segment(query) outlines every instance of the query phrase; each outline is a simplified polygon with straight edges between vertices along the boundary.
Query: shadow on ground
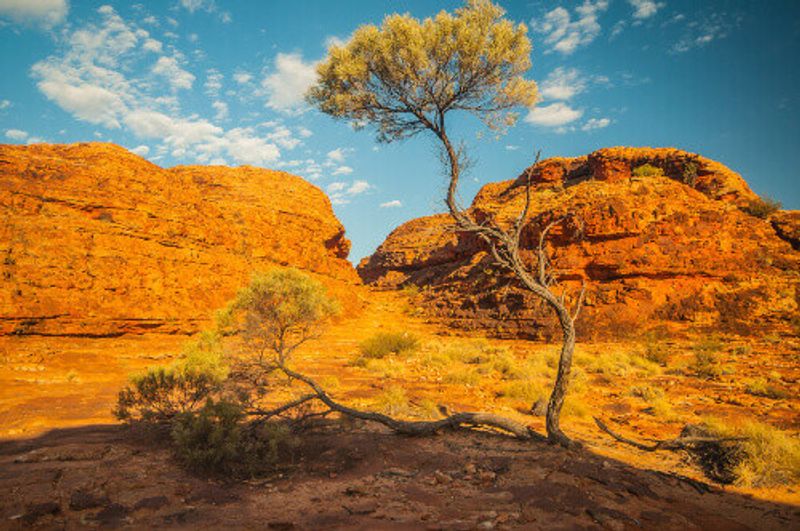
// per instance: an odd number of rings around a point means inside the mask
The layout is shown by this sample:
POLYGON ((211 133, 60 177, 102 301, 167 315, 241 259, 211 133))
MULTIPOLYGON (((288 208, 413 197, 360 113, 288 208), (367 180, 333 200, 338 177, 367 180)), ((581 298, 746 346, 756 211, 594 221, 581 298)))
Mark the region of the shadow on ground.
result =
POLYGON ((449 433, 429 438, 407 438, 365 427, 344 431, 337 423, 305 434, 297 450, 272 477, 233 482, 194 476, 178 468, 165 444, 133 435, 128 429, 108 424, 50 431, 34 439, 0 441, 0 528, 134 527, 312 529, 700 529, 787 529, 800 527, 800 507, 767 502, 654 471, 643 470, 582 450, 567 451, 538 442, 523 442, 486 433, 449 433))

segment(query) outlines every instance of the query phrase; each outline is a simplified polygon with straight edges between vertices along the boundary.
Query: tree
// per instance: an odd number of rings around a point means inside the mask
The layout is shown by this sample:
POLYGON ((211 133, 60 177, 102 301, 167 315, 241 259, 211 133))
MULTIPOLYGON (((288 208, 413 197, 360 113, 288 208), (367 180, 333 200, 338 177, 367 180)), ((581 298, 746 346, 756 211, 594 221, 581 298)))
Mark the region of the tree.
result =
POLYGON ((346 44, 330 47, 327 59, 318 66, 319 81, 308 93, 308 100, 324 112, 336 118, 350 121, 358 128, 374 125, 379 142, 391 142, 406 139, 420 133, 430 133, 439 142, 448 171, 449 180, 445 204, 458 229, 478 236, 487 246, 496 264, 512 272, 523 286, 545 301, 558 319, 563 332, 563 341, 556 379, 548 404, 546 419, 548 440, 567 446, 571 442, 560 428, 559 420, 568 384, 575 341, 575 322, 583 297, 582 291, 574 311, 568 308, 564 298, 553 292, 554 277, 545 250, 545 239, 553 223, 542 229, 535 264, 527 264, 520 255, 520 238, 530 205, 530 174, 527 174, 525 207, 510 227, 504 228, 496 224, 476 221, 457 201, 458 186, 466 160, 464 146, 454 146, 449 135, 447 118, 453 112, 462 111, 477 116, 491 129, 502 131, 516 122, 515 108, 534 105, 537 98, 536 84, 522 76, 530 67, 531 46, 524 23, 516 25, 503 17, 505 11, 488 0, 471 0, 453 14, 442 11, 433 18, 419 20, 407 15, 389 15, 380 27, 365 25, 358 28, 346 44))

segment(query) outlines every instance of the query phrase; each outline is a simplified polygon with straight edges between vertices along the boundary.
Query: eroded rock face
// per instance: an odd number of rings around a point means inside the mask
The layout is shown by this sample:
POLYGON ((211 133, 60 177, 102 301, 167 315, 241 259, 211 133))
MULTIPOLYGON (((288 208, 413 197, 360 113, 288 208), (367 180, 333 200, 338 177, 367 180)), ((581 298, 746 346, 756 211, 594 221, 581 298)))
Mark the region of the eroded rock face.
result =
POLYGON ((232 168, 183 166, 165 170, 113 144, 94 143, 66 145, 0 146, 0 334, 30 334, 98 336, 148 332, 191 333, 208 322, 213 310, 223 305, 256 272, 277 264, 294 266, 314 273, 333 289, 359 281, 347 258, 350 245, 325 193, 302 179, 286 173, 249 167, 232 168))
MULTIPOLYGON (((522 238, 525 257, 533 264, 533 253, 541 228, 570 212, 570 217, 557 224, 547 242, 564 290, 575 294, 586 281, 587 294, 578 329, 586 336, 613 337, 638 333, 661 324, 673 328, 706 328, 743 333, 790 329, 789 322, 797 314, 800 297, 800 252, 792 248, 792 230, 796 230, 796 214, 778 213, 769 221, 751 216, 739 209, 757 198, 740 176, 717 162, 676 149, 608 148, 577 159, 547 159, 531 169, 534 197, 522 238), (633 177, 633 170, 646 163, 661 169, 664 176, 633 177)), ((501 336, 526 337, 550 336, 557 332, 548 310, 530 294, 516 288, 513 278, 494 267, 483 245, 470 235, 455 232, 447 214, 416 219, 397 228, 370 258, 364 259, 357 270, 366 283, 390 287, 413 284, 423 288, 420 296, 426 311, 452 325, 467 329, 482 328, 501 336)), ((491 220, 507 226, 521 210, 524 199, 524 173, 516 180, 484 185, 470 209, 477 220, 491 220)))

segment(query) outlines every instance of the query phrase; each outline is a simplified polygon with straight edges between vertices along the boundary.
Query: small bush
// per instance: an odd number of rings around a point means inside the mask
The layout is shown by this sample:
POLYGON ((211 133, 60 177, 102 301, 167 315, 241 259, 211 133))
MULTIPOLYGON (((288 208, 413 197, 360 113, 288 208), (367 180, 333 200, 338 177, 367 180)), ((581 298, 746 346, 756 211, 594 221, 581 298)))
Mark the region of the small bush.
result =
POLYGON ((397 354, 407 353, 415 351, 419 346, 419 341, 417 337, 406 332, 381 332, 374 335, 361 343, 360 348, 361 357, 372 359, 380 359, 392 353, 397 354))
POLYGON ((141 422, 145 423, 162 424, 170 421, 180 414, 196 410, 203 406, 207 398, 219 391, 228 374, 228 367, 224 360, 218 335, 203 332, 197 340, 188 344, 178 359, 167 367, 150 367, 144 373, 131 377, 130 384, 119 393, 117 405, 113 413, 119 420, 132 423, 141 422))
POLYGON ((743 211, 750 215, 764 220, 782 208, 781 202, 767 197, 753 200, 743 207, 743 211))
POLYGON ((388 388, 378 397, 377 404, 378 409, 383 413, 387 415, 392 416, 407 414, 410 410, 409 401, 405 390, 399 386, 392 386, 388 388))
POLYGON ((696 185, 696 181, 698 174, 698 167, 697 163, 693 161, 688 161, 684 166, 682 170, 682 179, 683 183, 689 186, 693 187, 696 185))
POLYGON ((727 446, 725 463, 722 471, 729 481, 738 485, 752 487, 764 487, 800 483, 800 441, 769 425, 751 421, 736 425, 731 425, 719 419, 708 418, 704 420, 703 428, 709 433, 718 437, 741 437, 745 440, 722 443, 727 446))
POLYGON ((171 433, 177 457, 186 467, 196 472, 231 475, 252 475, 265 472, 273 467, 278 458, 279 445, 289 440, 289 433, 287 427, 275 424, 266 423, 259 428, 243 424, 244 414, 239 403, 222 400, 215 402, 210 398, 200 410, 181 414, 176 420, 171 433))
POLYGON ((550 391, 542 381, 528 379, 510 382, 501 388, 500 396, 511 399, 523 401, 529 404, 533 404, 541 399, 546 401, 549 397, 550 391))
POLYGON ((645 164, 637 167, 632 172, 634 176, 639 177, 646 177, 663 176, 664 174, 663 169, 649 164, 645 164))
POLYGON ((642 385, 632 386, 628 391, 631 396, 637 397, 648 403, 654 402, 664 397, 664 391, 660 388, 644 384, 646 385, 642 385))
POLYGON ((132 377, 130 385, 120 391, 116 408, 113 412, 117 419, 131 423, 163 424, 172 421, 177 415, 195 410, 201 407, 204 401, 219 388, 219 382, 210 375, 203 373, 187 373, 167 368, 150 368, 146 373, 132 377))
POLYGON ((693 347, 694 353, 694 359, 690 367, 693 372, 699 377, 709 379, 715 379, 723 374, 723 368, 717 357, 717 353, 722 349, 722 344, 716 337, 708 337, 696 343, 693 347))
POLYGON ((665 367, 668 365, 671 354, 668 346, 663 343, 658 337, 653 334, 650 334, 645 337, 645 343, 643 357, 647 360, 660 366, 665 367))
POLYGON ((791 397, 791 393, 771 383, 767 380, 763 378, 758 379, 747 382, 746 389, 746 393, 756 396, 768 398, 776 400, 789 398, 791 397))

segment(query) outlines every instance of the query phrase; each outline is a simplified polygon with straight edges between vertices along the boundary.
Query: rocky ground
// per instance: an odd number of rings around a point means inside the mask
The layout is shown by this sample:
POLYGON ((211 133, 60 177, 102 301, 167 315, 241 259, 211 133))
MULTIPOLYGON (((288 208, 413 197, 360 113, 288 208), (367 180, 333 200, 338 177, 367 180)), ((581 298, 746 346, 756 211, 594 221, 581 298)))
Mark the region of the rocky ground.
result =
POLYGON ((373 430, 332 428, 302 436, 302 443, 274 477, 233 483, 190 475, 176 466, 168 451, 146 441, 132 439, 125 429, 114 425, 55 430, 32 440, 0 442, 0 527, 10 529, 103 527, 213 529, 465 529, 791 529, 800 525, 800 508, 720 490, 672 474, 640 469, 586 450, 567 451, 541 443, 521 442, 490 434, 448 434, 431 438, 405 438, 373 430))
MULTIPOLYGON (((20 337, 0 341, 0 425, 0 528, 111 526, 199 528, 227 527, 404 529, 543 528, 789 529, 800 524, 797 487, 762 489, 707 487, 700 471, 683 456, 672 453, 644 453, 617 444, 598 431, 586 413, 567 412, 563 424, 568 433, 586 444, 585 450, 569 452, 538 443, 525 443, 487 434, 447 434, 433 438, 411 439, 388 434, 373 426, 308 434, 274 477, 231 483, 191 475, 180 469, 163 443, 137 439, 110 421, 116 394, 131 372, 172 359, 186 337, 153 335, 101 339, 20 337)), ((489 376, 478 384, 453 384, 413 371, 414 360, 387 360, 377 368, 354 367, 359 343, 379 330, 408 330, 426 343, 469 345, 468 341, 488 340, 442 335, 442 328, 416 315, 405 293, 362 291, 366 311, 338 322, 302 353, 295 363, 334 389, 334 395, 356 406, 379 409, 399 405, 385 403, 386 390, 398 385, 407 391, 406 415, 417 416, 414 404, 441 403, 453 410, 488 409, 515 418, 543 432, 543 420, 525 411, 525 403, 497 397, 501 382, 489 376)), ((630 436, 674 438, 683 423, 707 414, 756 417, 797 432, 797 396, 776 400, 748 395, 734 382, 769 371, 780 371, 788 381, 797 378, 796 347, 786 343, 787 351, 766 344, 729 359, 730 374, 720 381, 706 381, 672 371, 656 374, 594 375, 579 401, 630 436), (647 405, 625 391, 632 384, 648 383, 662 385, 677 414, 670 420, 647 413, 647 405)), ((534 342, 492 340, 488 343, 530 357, 546 355, 553 347, 534 342)), ((579 351, 595 355, 639 347, 616 344, 582 344, 579 351)), ((674 343, 676 367, 688 355, 674 343)))

